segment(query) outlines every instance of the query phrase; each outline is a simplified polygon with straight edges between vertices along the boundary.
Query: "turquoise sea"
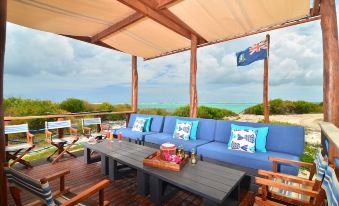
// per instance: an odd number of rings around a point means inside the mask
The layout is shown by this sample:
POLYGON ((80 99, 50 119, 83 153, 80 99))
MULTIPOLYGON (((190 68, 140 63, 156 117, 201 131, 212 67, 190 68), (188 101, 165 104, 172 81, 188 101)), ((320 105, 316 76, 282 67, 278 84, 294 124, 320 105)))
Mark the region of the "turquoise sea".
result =
MULTIPOLYGON (((217 108, 227 109, 237 113, 239 113, 245 109, 252 106, 256 104, 257 103, 200 103, 199 106, 205 106, 217 108)), ((187 105, 187 103, 139 103, 138 106, 140 108, 145 108, 143 109, 150 108, 155 108, 166 109, 166 110, 171 112, 175 110, 176 108, 181 107, 187 105)))

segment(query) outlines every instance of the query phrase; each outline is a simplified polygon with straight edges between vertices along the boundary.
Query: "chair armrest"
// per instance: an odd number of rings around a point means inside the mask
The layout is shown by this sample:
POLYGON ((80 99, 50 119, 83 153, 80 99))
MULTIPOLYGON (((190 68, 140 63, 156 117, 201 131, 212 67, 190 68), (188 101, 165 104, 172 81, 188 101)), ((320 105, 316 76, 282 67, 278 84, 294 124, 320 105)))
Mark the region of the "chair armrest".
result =
POLYGON ((271 171, 263 170, 258 170, 258 174, 265 177, 270 178, 276 178, 293 182, 305 185, 312 186, 312 188, 315 184, 315 182, 305 178, 300 177, 287 174, 281 173, 275 173, 271 171))
POLYGON ((33 145, 34 143, 34 138, 35 136, 29 132, 27 132, 27 143, 29 143, 33 145))
POLYGON ((285 159, 283 158, 273 157, 269 156, 268 159, 272 161, 273 161, 273 171, 276 172, 277 172, 277 166, 279 163, 283 163, 292 165, 296 165, 310 168, 311 170, 313 166, 313 163, 301 162, 301 161, 285 159))
POLYGON ((70 134, 76 134, 77 136, 78 130, 78 129, 70 127, 70 134))
POLYGON ((84 127, 83 125, 82 129, 85 130, 89 130, 90 133, 91 129, 90 127, 84 127))
POLYGON ((56 179, 64 176, 68 174, 70 174, 70 170, 63 170, 61 171, 56 173, 48 176, 42 179, 43 180, 52 181, 56 179))
POLYGON ((277 182, 272 180, 267 179, 258 177, 255 177, 255 182, 258 184, 266 186, 270 186, 276 188, 293 192, 304 195, 312 197, 314 197, 314 198, 318 196, 319 192, 303 188, 299 188, 301 187, 286 184, 277 182))
POLYGON ((109 186, 110 182, 109 180, 105 179, 95 185, 76 195, 76 196, 69 200, 63 203, 61 206, 72 206, 79 203, 84 200, 88 199, 90 197, 94 194, 101 191, 108 186, 109 186))

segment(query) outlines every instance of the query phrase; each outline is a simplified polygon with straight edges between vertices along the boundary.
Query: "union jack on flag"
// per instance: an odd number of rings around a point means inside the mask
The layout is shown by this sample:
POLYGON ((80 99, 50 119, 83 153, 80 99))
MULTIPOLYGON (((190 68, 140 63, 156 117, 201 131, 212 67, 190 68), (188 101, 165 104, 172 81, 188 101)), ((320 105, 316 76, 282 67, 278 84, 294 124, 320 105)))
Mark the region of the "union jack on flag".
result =
POLYGON ((243 66, 248 65, 255 61, 261 60, 267 58, 268 42, 265 40, 253 45, 252 47, 248 47, 247 49, 236 53, 237 61, 237 66, 243 66))

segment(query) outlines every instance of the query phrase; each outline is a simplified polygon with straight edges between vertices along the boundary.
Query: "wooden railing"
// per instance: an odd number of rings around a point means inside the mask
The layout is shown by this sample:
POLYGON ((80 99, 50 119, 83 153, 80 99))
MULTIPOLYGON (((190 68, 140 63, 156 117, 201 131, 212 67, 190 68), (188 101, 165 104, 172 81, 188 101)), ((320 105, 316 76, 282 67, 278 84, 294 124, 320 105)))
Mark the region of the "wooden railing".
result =
POLYGON ((327 122, 322 122, 319 124, 321 128, 321 142, 323 146, 323 147, 327 152, 330 164, 335 165, 336 165, 338 170, 339 164, 339 128, 337 128, 334 124, 327 122), (337 159, 337 163, 336 161, 337 159))

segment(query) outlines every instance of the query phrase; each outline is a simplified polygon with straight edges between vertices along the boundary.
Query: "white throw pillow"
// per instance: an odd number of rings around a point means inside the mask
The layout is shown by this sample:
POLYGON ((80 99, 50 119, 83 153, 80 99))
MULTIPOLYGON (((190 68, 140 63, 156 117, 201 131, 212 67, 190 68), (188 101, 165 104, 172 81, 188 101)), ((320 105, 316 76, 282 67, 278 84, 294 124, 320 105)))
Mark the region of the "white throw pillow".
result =
POLYGON ((231 132, 231 139, 229 140, 228 149, 243 151, 253 153, 255 152, 255 142, 257 134, 257 130, 243 129, 232 129, 231 132))
POLYGON ((189 140, 190 135, 192 127, 192 123, 190 122, 179 122, 177 121, 175 129, 173 136, 173 138, 185 140, 189 140))
POLYGON ((144 118, 136 118, 136 119, 133 125, 132 130, 133 131, 139 132, 143 132, 144 127, 146 122, 146 119, 144 118))

